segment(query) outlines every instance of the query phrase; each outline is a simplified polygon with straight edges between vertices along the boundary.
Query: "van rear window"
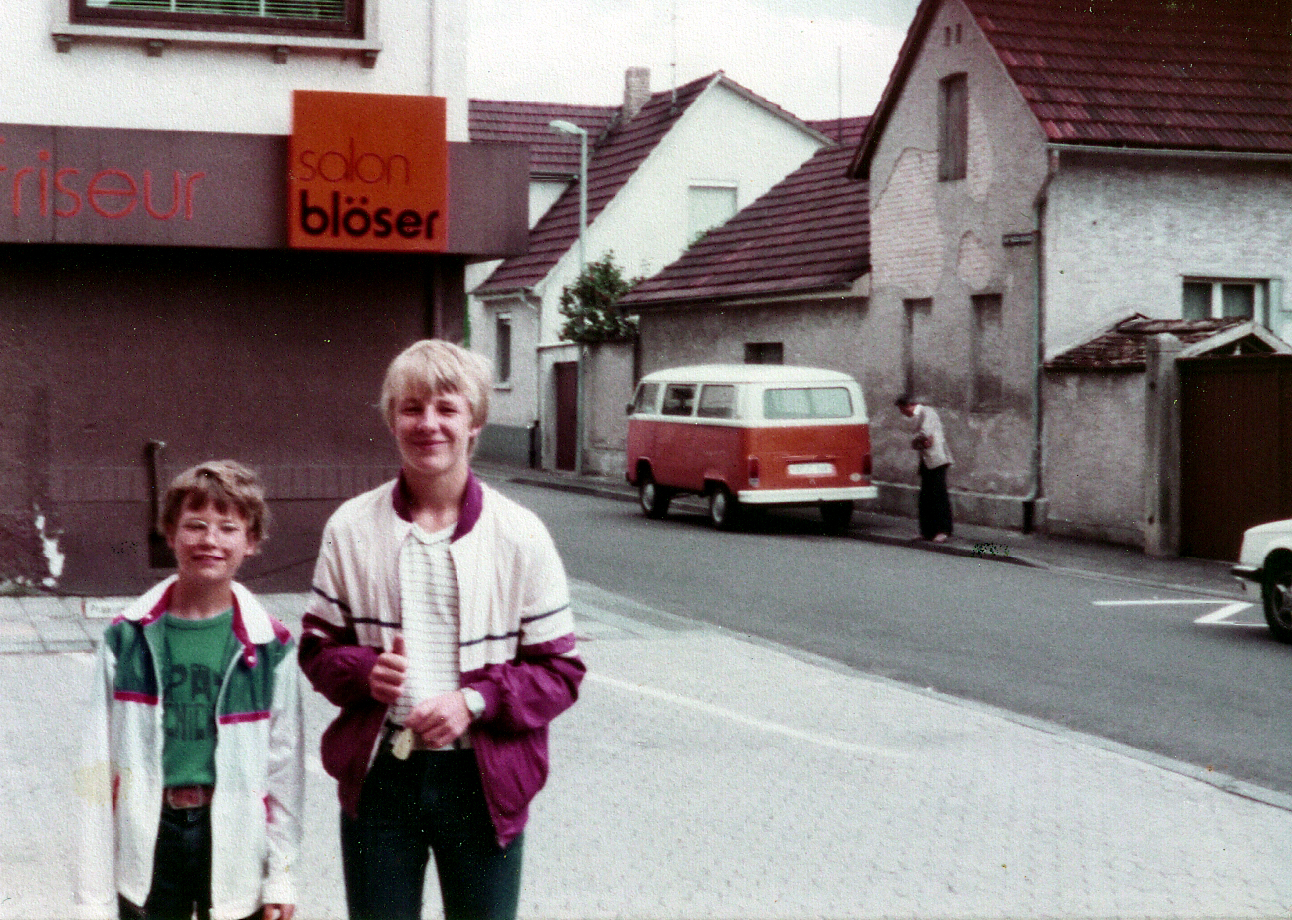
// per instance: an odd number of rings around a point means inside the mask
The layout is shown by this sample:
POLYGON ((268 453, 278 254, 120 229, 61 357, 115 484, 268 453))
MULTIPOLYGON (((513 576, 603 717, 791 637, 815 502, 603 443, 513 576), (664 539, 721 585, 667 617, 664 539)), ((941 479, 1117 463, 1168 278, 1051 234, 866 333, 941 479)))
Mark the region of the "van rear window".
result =
POLYGON ((764 390, 763 411, 764 418, 772 420, 821 419, 849 418, 854 414, 851 396, 846 387, 814 387, 810 388, 781 388, 764 390))

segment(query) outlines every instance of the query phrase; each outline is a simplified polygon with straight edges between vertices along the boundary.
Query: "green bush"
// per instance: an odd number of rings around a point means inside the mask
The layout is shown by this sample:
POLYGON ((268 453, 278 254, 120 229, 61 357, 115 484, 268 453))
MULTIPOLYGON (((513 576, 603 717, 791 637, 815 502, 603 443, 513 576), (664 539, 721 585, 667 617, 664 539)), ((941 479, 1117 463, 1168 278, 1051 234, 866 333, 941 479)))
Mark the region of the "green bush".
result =
POLYGON ((635 340, 638 330, 638 317, 625 315, 618 305, 618 300, 631 289, 638 279, 626 280, 613 258, 613 253, 607 252, 601 260, 588 263, 574 283, 564 288, 560 300, 560 311, 566 318, 561 330, 562 338, 580 344, 594 344, 606 342, 625 342, 635 340))

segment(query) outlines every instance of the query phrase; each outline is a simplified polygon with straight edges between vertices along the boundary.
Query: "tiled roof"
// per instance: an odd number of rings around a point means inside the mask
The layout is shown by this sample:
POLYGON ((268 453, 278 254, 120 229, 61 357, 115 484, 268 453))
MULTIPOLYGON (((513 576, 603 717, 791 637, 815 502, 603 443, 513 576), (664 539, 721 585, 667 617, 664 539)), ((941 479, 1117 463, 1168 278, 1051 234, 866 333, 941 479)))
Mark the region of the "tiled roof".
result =
MULTIPOLYGON (((711 85, 718 84, 807 132, 821 133, 782 108, 728 78, 719 71, 671 90, 654 93, 634 118, 626 124, 611 122, 609 129, 589 152, 588 197, 587 223, 591 224, 699 95, 711 85)), ((570 185, 530 231, 528 253, 504 261, 474 293, 494 294, 530 288, 542 280, 565 252, 577 242, 579 189, 576 181, 570 185)))
POLYGON ((828 136, 842 127, 844 143, 827 145, 773 188, 687 250, 681 258, 638 285, 620 302, 626 307, 639 308, 661 303, 834 290, 847 286, 869 270, 869 226, 867 182, 848 179, 845 172, 867 118, 810 123, 828 136))
POLYGON ((1150 336, 1169 332, 1188 346, 1250 321, 1240 317, 1189 320, 1183 319, 1152 319, 1136 313, 1119 322, 1110 329, 1087 342, 1056 355, 1044 364, 1047 369, 1066 370, 1143 370, 1146 366, 1146 341, 1150 336))
POLYGON ((469 137, 472 142, 507 142, 528 144, 530 148, 530 176, 557 176, 568 177, 579 173, 580 140, 577 136, 559 134, 548 127, 550 121, 559 119, 571 122, 589 132, 589 145, 594 144, 609 127, 620 110, 618 106, 602 106, 480 100, 468 101, 469 137))
MULTIPOLYGON (((721 77, 717 74, 695 80, 672 91, 654 93, 634 118, 626 124, 614 126, 589 153, 587 204, 587 218, 589 225, 613 198, 677 120, 708 85, 721 77)), ((578 240, 579 202, 578 182, 573 182, 530 230, 528 253, 505 260, 474 293, 481 294, 499 293, 530 288, 542 280, 561 257, 578 240)))
MULTIPOLYGON (((1292 7, 1283 0, 964 0, 1051 142, 1102 147, 1199 150, 1232 153, 1292 153, 1292 7)), ((862 174, 938 7, 945 0, 922 0, 871 127, 852 166, 855 174, 862 174)))
POLYGON ((1237 151, 1292 152, 1292 39, 1287 4, 1257 0, 1168 0, 966 0, 969 7, 1052 142, 1237 151))

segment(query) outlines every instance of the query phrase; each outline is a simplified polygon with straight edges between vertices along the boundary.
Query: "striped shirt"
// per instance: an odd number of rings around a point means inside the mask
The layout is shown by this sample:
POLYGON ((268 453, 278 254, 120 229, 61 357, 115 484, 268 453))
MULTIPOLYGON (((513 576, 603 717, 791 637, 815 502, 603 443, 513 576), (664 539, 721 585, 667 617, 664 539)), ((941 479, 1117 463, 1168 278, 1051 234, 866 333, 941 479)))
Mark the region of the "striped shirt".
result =
POLYGON ((449 549, 453 526, 431 534, 414 524, 400 551, 399 569, 402 628, 408 662, 401 694, 389 713, 390 720, 402 725, 417 703, 446 692, 458 690, 460 686, 459 637, 459 599, 457 579, 449 549))

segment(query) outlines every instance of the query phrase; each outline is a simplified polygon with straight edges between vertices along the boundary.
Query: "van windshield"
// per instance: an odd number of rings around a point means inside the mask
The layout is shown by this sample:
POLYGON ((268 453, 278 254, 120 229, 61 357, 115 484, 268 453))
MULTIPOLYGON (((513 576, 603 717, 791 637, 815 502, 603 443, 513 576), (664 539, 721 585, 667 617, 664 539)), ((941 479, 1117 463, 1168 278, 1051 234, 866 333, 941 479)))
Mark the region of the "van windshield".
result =
POLYGON ((808 388, 781 388, 764 390, 763 399, 763 414, 765 419, 774 420, 850 418, 854 415, 851 395, 846 387, 812 387, 808 388))

